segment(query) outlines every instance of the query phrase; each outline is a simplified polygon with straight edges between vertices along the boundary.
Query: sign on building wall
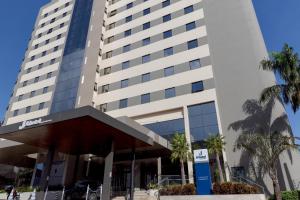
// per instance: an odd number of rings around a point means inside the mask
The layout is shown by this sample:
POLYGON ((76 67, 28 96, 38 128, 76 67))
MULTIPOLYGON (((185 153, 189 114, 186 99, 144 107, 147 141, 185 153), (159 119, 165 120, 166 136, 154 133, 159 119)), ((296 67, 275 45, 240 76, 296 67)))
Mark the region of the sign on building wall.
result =
POLYGON ((200 149, 198 150, 194 150, 194 163, 196 179, 197 193, 199 195, 206 195, 211 194, 211 185, 212 187, 211 178, 209 162, 209 158, 208 151, 207 149, 200 149))

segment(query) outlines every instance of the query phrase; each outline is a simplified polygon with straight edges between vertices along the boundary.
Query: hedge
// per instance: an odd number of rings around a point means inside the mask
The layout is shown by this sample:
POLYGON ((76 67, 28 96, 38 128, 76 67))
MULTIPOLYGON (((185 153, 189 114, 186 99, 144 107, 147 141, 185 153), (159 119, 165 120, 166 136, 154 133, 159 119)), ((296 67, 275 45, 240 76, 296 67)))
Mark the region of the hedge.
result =
MULTIPOLYGON (((282 200, 300 200, 300 191, 283 191, 282 194, 282 200)), ((271 200, 275 200, 275 197, 274 196, 269 199, 271 200)))
POLYGON ((195 195, 196 193, 196 189, 194 185, 195 184, 188 184, 184 185, 178 185, 168 186, 164 188, 160 189, 160 195, 166 195, 170 196, 171 195, 195 195))
POLYGON ((216 194, 257 194, 259 193, 259 189, 258 187, 247 184, 242 183, 226 182, 224 183, 214 183, 213 186, 213 193, 216 194))

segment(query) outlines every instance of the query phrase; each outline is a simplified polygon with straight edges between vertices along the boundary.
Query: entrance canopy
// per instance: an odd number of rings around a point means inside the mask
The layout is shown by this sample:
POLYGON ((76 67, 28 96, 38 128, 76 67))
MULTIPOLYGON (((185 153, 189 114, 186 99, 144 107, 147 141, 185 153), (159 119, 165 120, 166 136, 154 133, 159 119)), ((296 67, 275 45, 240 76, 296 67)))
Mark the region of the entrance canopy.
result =
POLYGON ((113 141, 115 151, 126 152, 125 150, 150 148, 159 154, 163 151, 167 151, 169 154, 170 149, 168 141, 146 128, 127 117, 123 117, 119 119, 112 118, 106 114, 95 109, 93 107, 87 106, 61 113, 57 113, 36 119, 22 122, 15 124, 0 127, 0 138, 1 138, 29 145, 38 148, 47 149, 51 147, 62 153, 71 154, 88 154, 105 155, 113 141))

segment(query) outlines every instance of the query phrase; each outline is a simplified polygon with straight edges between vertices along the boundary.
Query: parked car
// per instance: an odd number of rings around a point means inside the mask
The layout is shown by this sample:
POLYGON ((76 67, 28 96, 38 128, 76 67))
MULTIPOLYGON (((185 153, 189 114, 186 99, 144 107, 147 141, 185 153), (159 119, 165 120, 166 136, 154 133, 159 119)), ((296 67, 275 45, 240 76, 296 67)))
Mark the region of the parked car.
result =
POLYGON ((100 185, 99 182, 95 181, 86 180, 82 180, 75 183, 74 186, 70 187, 65 189, 64 199, 67 200, 79 200, 86 199, 86 196, 88 185, 90 189, 89 192, 89 200, 95 200, 100 199, 100 193, 99 189, 100 185))

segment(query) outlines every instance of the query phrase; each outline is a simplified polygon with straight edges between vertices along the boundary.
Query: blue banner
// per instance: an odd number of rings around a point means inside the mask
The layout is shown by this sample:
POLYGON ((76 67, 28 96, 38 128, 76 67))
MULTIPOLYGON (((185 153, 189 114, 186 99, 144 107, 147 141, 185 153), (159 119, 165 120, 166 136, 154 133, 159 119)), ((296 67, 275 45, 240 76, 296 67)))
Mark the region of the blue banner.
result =
POLYGON ((194 153, 194 159, 195 163, 194 166, 196 178, 196 183, 197 187, 196 189, 197 195, 208 195, 212 193, 212 189, 211 176, 210 170, 209 159, 207 149, 202 149, 198 150, 195 150, 194 153))

